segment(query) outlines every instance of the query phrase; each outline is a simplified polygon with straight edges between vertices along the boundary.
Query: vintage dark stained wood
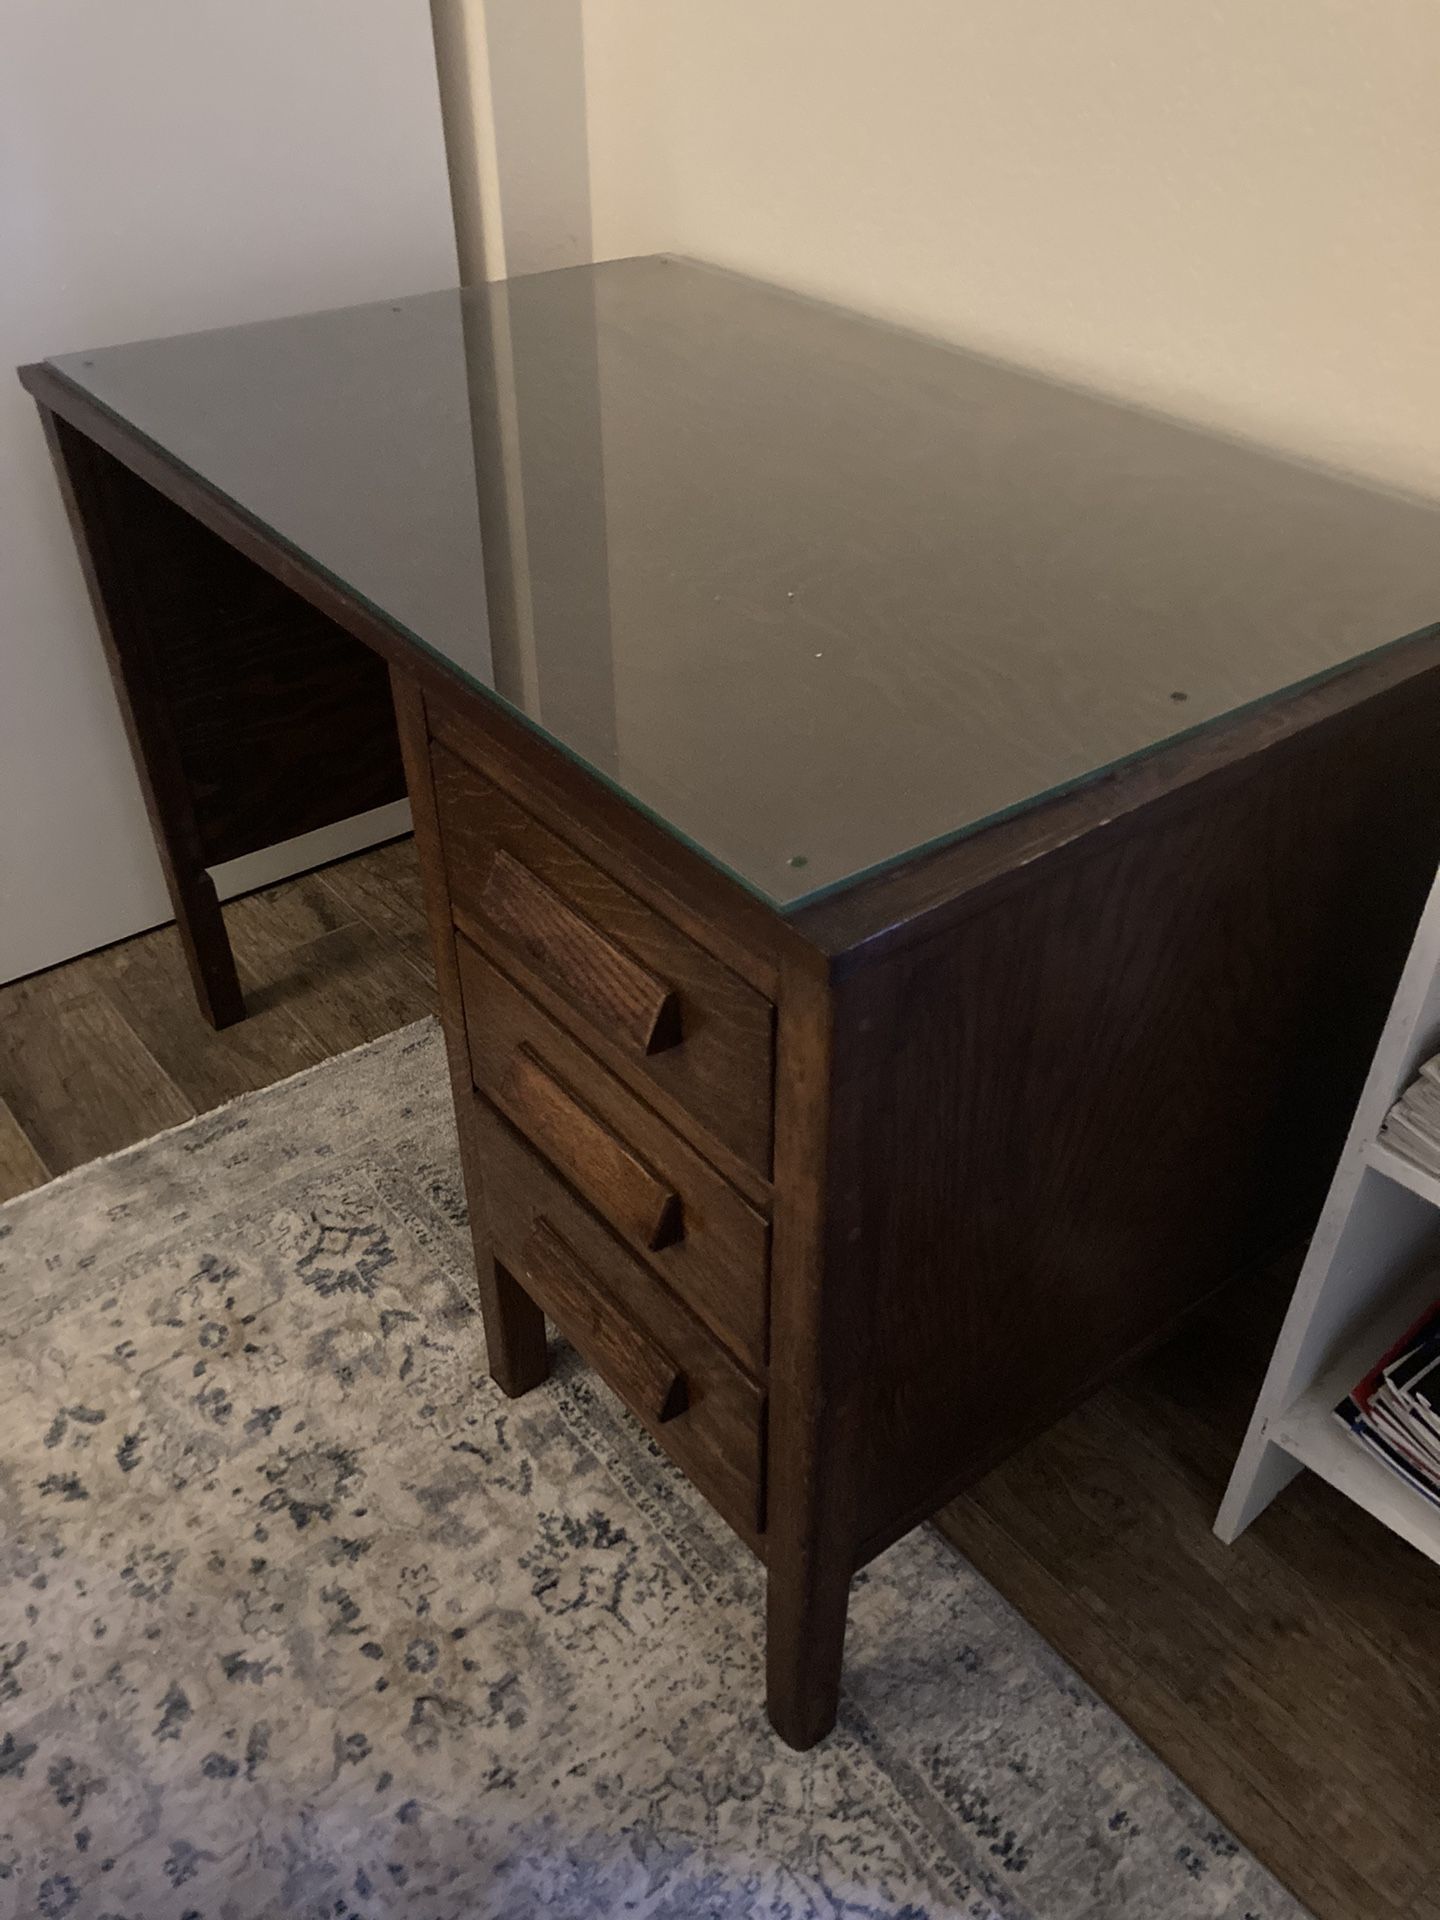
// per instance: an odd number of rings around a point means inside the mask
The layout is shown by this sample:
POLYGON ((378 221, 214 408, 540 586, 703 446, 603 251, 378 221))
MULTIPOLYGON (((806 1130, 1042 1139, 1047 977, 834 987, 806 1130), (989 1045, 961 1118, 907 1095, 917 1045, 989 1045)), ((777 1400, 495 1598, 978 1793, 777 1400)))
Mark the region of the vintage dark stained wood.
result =
POLYGON ((203 860, 212 866, 401 798, 405 789, 386 666, 341 628, 61 421, 56 432, 67 463, 85 462, 84 513, 102 516, 105 528, 104 589, 126 597, 126 624, 143 633, 193 810, 203 860))
POLYGON ((627 1040, 644 1056, 676 1046, 682 1039, 679 998, 675 989, 648 972, 580 915, 569 904, 502 848, 495 856, 480 895, 482 917, 517 947, 536 971, 575 992, 583 990, 588 1015, 627 1040))
POLYGON ((207 868, 396 800, 405 790, 385 665, 327 617, 203 525, 62 417, 42 412, 97 616, 198 992, 216 1026, 243 1017, 243 1000, 207 868))
POLYGON ((542 820, 561 824, 564 839, 603 873, 607 873, 772 1002, 777 992, 780 950, 786 941, 784 923, 761 901, 681 845, 653 821, 574 764, 569 757, 490 702, 447 700, 452 680, 426 682, 436 697, 431 718, 437 741, 542 820))
POLYGON ((650 1432, 738 1532, 758 1550, 764 1525, 763 1466, 764 1392, 654 1275, 619 1243, 595 1215, 479 1096, 473 1096, 470 1116, 461 1124, 474 1134, 483 1171, 487 1230, 505 1268, 543 1300, 562 1332, 584 1351, 650 1432), (566 1314, 567 1300, 527 1269, 527 1254, 541 1225, 560 1238, 593 1279, 590 1303, 579 1321, 566 1314), (684 1412, 663 1419, 645 1402, 648 1382, 616 1362, 631 1338, 631 1330, 669 1356, 685 1379, 684 1412), (615 1340, 602 1346, 593 1336, 594 1313, 618 1312, 623 1325, 615 1340))
POLYGON ((1179 805, 1149 809, 1075 843, 944 936, 920 941, 849 977, 857 999, 853 1101, 840 1110, 847 1136, 839 1190, 866 1254, 848 1335, 869 1357, 863 1419, 871 1440, 857 1500, 858 1554, 875 1551, 1158 1337, 1212 1288, 1295 1240, 1314 1220, 1440 850, 1440 677, 1433 670, 1283 752, 1255 757, 1244 780, 1179 805))
MULTIPOLYGON (((480 771, 438 743, 433 752, 436 798, 457 925, 480 946, 500 952, 594 1050, 639 1074, 669 1098, 676 1125, 699 1124, 764 1174, 769 1174, 771 1140, 773 1007, 753 988, 488 781, 480 771), (498 894, 509 908, 515 891, 507 876, 517 867, 542 884, 565 911, 565 940, 537 949, 529 924, 518 934, 512 911, 497 921, 487 910, 496 864, 507 877, 498 894), (616 1021, 617 959, 650 982, 649 1008, 658 1013, 660 995, 673 996, 678 1008, 675 1038, 657 1051, 641 1043, 635 1025, 616 1021)), ((638 1011, 644 995, 636 988, 629 1004, 638 1011)))
POLYGON ((511 1057, 496 1102, 511 1115, 519 1128, 622 1233, 646 1251, 660 1251, 672 1246, 681 1234, 680 1195, 654 1172, 547 1068, 532 1049, 522 1044, 511 1057))
POLYGON ((176 729, 168 714, 155 652, 126 572, 123 529, 116 527, 104 479, 109 471, 104 451, 42 405, 41 415, 156 844, 197 999, 210 1022, 219 1028, 243 1017, 244 1004, 215 889, 206 867, 196 798, 189 791, 176 729))
POLYGON ((521 1278, 552 1319, 565 1328, 575 1347, 607 1378, 621 1381, 623 1396, 642 1418, 660 1425, 689 1411, 689 1384, 683 1371, 636 1320, 628 1318, 594 1275, 543 1217, 536 1223, 524 1245, 520 1264, 521 1278))
POLYGON ((829 1732, 837 1711, 863 1456, 871 1440, 855 1416, 853 1392, 856 1375, 867 1365, 858 1304, 863 1298, 862 1250, 851 1226, 831 1206, 843 1189, 844 1171, 835 1163, 836 1131, 852 1024, 844 1016, 821 956, 797 947, 788 956, 779 1004, 776 1187, 771 1317, 770 1436, 767 1471, 770 1530, 767 1590, 767 1699, 771 1721, 787 1743, 803 1751, 829 1732))
POLYGON ((312 792, 311 723, 266 710, 260 676, 241 702, 281 799, 214 762, 214 792, 180 743, 215 723, 195 614, 213 588, 234 617, 234 673, 287 632, 305 657, 273 698, 379 728, 355 639, 391 663, 427 902, 493 1374, 514 1395, 544 1378, 546 1307, 767 1565, 769 1709, 784 1738, 803 1748, 826 1733, 836 1710, 849 1582, 856 1567, 1090 1392, 1229 1278, 1250 1271, 1312 1218, 1440 848, 1440 636, 1435 631, 1227 720, 967 839, 786 915, 765 906, 48 368, 25 379, 53 414, 116 670, 202 997, 216 1019, 234 1014, 238 985, 203 864, 312 792), (668 1192, 698 1210, 697 1163, 743 1228, 731 1249, 735 1300, 723 1299, 723 1259, 667 1280, 668 1192), (503 998, 465 984, 464 942, 521 997, 508 1062, 492 1062, 487 1024, 503 998), (768 1298, 756 1298, 754 1222, 770 1219, 768 1298), (187 517, 173 589, 164 579, 171 519, 187 517), (630 1153, 630 1169, 600 1150, 591 1122, 630 1153), (552 1024, 572 1054, 545 1051, 552 1024), (511 1071, 530 1046, 529 1082, 511 1071))
POLYGON ((458 948, 466 1030, 475 1084, 553 1163, 703 1321, 758 1375, 766 1364, 769 1222, 690 1145, 526 997, 525 993, 462 938, 458 948), (598 1164, 590 1152, 594 1137, 582 1121, 577 1138, 557 1133, 548 1146, 512 1095, 512 1064, 527 1052, 546 1066, 557 1083, 571 1090, 624 1152, 648 1168, 677 1202, 674 1236, 653 1247, 653 1212, 634 1213, 612 1189, 608 1152, 598 1164))
POLYGON ((543 1313, 500 1261, 487 1219, 485 1187, 472 1128, 467 1122, 473 1096, 465 1017, 454 928, 429 759, 430 744, 423 694, 412 676, 392 668, 392 682, 399 733, 410 792, 416 847, 423 878, 466 1194, 476 1255, 477 1287, 486 1329, 488 1366, 493 1379, 510 1397, 518 1397, 545 1379, 550 1368, 543 1313))
MULTIPOLYGON (((891 938, 835 955, 780 944, 775 1246, 767 1520, 772 1717, 795 1745, 819 1738, 834 1716, 849 1572, 1168 1329, 1201 1297, 1303 1230, 1322 1188, 1440 844, 1414 823, 1440 820, 1440 678, 1433 639, 1406 650, 1411 674, 1325 689, 1324 724, 1289 730, 1267 717, 1247 755, 1232 734, 1201 780, 1180 778, 1142 805, 1127 806, 1123 775, 1090 795, 1084 828, 1071 804, 1042 856, 1018 864, 1004 886, 976 886, 965 917, 907 945, 891 938), (1347 919, 1356 898, 1365 900, 1363 939, 1347 919)), ((972 872, 985 873, 984 835, 965 851, 972 872)))

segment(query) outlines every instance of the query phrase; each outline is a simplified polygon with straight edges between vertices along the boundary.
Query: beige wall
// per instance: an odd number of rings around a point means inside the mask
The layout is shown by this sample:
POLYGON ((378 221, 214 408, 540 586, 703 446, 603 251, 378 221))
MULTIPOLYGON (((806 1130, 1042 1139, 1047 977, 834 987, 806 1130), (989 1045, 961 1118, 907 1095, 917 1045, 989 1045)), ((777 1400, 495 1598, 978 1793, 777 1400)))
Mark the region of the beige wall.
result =
MULTIPOLYGON (((542 195, 516 198, 504 221, 512 258, 610 257, 668 247, 786 282, 993 352, 1336 462, 1440 493, 1440 114, 1440 6, 1426 0, 826 0, 490 0, 491 7, 528 4, 535 29, 571 46, 582 12, 589 167, 586 243, 572 177, 549 210, 542 195)), ((511 137, 546 144, 544 120, 510 115, 511 137)))

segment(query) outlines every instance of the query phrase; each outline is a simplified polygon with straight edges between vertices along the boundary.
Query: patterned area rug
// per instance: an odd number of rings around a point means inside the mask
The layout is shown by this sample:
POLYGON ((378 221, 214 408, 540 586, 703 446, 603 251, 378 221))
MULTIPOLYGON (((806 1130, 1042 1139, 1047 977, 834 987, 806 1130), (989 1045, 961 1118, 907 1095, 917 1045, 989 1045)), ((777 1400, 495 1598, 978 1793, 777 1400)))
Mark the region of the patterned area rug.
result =
POLYGON ((1296 1919, 1301 1910, 984 1582, 928 1531, 900 1543, 856 1582, 841 1727, 812 1755, 791 1754, 763 1719, 762 1571, 594 1379, 566 1357, 551 1383, 513 1404, 485 1379, 439 1030, 424 1023, 57 1181, 0 1209, 0 1913, 122 1920, 630 1915, 655 1920, 964 1915, 989 1920, 1296 1919))

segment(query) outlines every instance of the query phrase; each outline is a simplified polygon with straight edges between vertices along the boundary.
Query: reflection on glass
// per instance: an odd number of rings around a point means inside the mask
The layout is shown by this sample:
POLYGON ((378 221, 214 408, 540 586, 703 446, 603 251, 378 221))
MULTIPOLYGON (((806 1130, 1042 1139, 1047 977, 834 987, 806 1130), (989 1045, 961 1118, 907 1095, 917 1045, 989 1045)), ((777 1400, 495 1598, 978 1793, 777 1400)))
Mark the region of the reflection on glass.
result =
POLYGON ((1352 485, 726 274, 659 259, 622 262, 60 359, 58 369, 417 641, 502 702, 763 897, 787 907, 1070 786, 1198 725, 1337 668, 1434 620, 1437 513, 1427 506, 1352 485))

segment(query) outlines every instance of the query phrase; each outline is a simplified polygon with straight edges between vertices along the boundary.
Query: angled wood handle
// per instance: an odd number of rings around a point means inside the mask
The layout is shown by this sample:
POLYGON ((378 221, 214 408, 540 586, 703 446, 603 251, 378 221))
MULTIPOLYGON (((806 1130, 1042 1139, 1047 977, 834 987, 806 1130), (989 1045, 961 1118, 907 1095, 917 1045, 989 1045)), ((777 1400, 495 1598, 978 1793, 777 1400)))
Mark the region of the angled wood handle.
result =
POLYGON ((581 1353, 639 1414, 662 1424, 686 1411, 689 1393, 684 1375, 651 1335, 635 1324, 544 1217, 535 1220, 522 1251, 523 1277, 526 1289, 581 1353))
POLYGON ((683 1237, 682 1207, 679 1195, 634 1154, 632 1150, 560 1082, 526 1043, 520 1045, 512 1056, 500 1089, 500 1102, 512 1120, 554 1165, 617 1229, 647 1249, 660 1250, 683 1237))
POLYGON ((681 1038, 680 1001, 674 990, 626 953, 503 847, 494 857, 479 901, 486 915, 566 997, 578 1003, 610 1034, 618 1034, 643 1055, 652 1055, 678 1044, 681 1038))

